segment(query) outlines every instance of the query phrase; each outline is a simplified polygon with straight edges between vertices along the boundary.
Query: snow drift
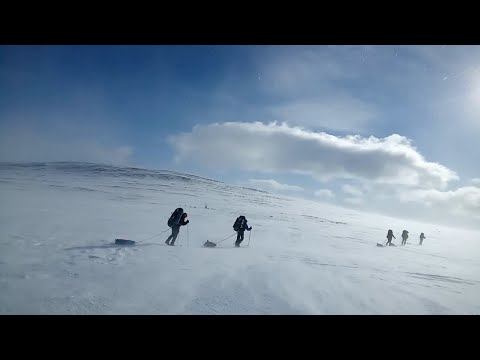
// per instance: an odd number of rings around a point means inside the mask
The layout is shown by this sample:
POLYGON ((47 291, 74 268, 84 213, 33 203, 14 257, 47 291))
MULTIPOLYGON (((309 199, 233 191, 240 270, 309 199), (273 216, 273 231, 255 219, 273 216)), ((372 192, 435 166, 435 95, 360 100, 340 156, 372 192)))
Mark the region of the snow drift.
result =
POLYGON ((185 174, 82 163, 54 163, 14 164, 2 163, 0 167, 0 314, 478 314, 480 310, 480 233, 357 212, 316 202, 296 199, 185 174), (167 229, 167 219, 176 207, 182 207, 188 214, 190 225, 182 227, 175 247, 164 246, 164 242, 170 231, 131 247, 114 246, 114 238, 144 240, 167 229), (233 248, 234 237, 213 248, 201 247, 206 240, 217 242, 233 233, 233 221, 243 213, 253 228, 248 248, 248 231, 240 249, 233 248), (405 247, 378 248, 375 243, 385 241, 386 231, 392 228, 399 245, 403 228, 409 230, 410 237, 405 247), (423 246, 417 246, 420 232, 427 235, 423 246))

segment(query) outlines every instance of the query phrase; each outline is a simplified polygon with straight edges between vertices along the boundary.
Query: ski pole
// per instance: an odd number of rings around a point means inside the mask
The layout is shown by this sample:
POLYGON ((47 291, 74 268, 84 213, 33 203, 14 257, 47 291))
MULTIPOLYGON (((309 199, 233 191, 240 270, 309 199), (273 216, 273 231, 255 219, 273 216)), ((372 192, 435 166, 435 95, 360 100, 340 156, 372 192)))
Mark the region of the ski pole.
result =
POLYGON ((189 227, 187 223, 187 247, 189 247, 189 227))

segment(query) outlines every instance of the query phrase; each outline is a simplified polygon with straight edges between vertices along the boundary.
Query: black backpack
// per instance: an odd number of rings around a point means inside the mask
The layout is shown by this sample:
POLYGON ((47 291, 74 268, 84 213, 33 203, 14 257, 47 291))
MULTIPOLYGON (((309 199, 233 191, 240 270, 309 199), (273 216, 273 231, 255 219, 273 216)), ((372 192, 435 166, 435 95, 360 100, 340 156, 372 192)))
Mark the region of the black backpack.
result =
POLYGON ((168 226, 172 228, 173 226, 178 225, 179 225, 183 212, 183 209, 181 208, 177 208, 171 215, 167 222, 168 226))
POLYGON ((246 221, 246 220, 245 216, 239 216, 236 220, 233 226, 234 231, 238 231, 242 229, 243 229, 244 225, 246 221))

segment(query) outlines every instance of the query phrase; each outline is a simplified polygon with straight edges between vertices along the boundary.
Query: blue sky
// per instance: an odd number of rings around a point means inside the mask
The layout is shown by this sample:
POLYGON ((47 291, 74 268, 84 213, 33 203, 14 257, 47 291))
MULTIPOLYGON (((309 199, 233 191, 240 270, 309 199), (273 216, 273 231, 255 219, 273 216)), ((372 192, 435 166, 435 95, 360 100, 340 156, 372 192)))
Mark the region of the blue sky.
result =
POLYGON ((416 211, 438 222, 458 217, 469 224, 480 219, 480 196, 477 185, 480 174, 478 139, 480 135, 480 47, 476 46, 0 46, 0 161, 19 161, 83 160, 184 171, 235 183, 249 184, 270 190, 368 210, 406 214, 416 211))

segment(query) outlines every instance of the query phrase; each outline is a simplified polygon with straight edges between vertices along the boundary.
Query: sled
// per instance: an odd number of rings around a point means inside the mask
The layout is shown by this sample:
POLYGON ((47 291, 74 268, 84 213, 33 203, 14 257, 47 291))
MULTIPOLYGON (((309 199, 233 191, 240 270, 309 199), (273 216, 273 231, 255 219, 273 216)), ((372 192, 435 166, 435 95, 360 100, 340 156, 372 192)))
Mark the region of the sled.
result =
POLYGON ((126 239, 115 239, 115 244, 120 245, 134 245, 135 243, 135 241, 126 239))

